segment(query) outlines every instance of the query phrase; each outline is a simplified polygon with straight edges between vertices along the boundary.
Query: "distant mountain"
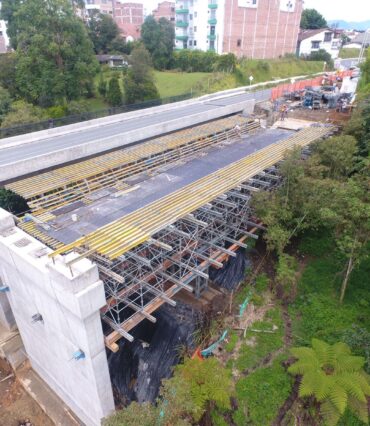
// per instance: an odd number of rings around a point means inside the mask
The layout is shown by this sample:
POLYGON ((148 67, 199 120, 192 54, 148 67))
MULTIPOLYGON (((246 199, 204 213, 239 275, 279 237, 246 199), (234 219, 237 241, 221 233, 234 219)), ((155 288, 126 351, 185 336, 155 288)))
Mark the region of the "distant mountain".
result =
POLYGON ((334 25, 339 29, 343 29, 348 30, 352 29, 361 30, 366 30, 370 28, 370 20, 359 22, 353 22, 341 20, 331 20, 327 22, 329 26, 330 27, 334 25))

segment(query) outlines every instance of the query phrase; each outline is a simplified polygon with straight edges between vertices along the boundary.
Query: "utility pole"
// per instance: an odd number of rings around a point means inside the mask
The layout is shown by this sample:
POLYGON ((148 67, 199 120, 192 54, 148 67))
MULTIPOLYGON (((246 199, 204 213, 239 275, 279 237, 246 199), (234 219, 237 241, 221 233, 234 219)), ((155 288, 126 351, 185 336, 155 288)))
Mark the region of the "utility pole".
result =
POLYGON ((367 29, 364 34, 364 37, 360 51, 358 59, 358 64, 360 64, 364 58, 365 54, 366 47, 369 33, 367 29))

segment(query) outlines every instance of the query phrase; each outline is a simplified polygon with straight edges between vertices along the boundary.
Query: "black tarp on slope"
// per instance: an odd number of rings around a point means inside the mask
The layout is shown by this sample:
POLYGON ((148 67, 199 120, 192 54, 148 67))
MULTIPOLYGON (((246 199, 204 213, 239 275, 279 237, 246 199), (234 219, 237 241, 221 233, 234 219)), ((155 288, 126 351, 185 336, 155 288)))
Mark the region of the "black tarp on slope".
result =
POLYGON ((234 289, 244 278, 246 269, 251 263, 247 257, 244 249, 239 249, 236 253, 236 257, 229 257, 228 261, 224 264, 223 268, 218 269, 211 267, 209 270, 209 276, 211 281, 215 284, 230 291, 234 289))
POLYGON ((193 334, 200 319, 198 314, 190 307, 178 302, 176 307, 165 305, 153 314, 158 321, 154 324, 146 320, 141 322, 135 329, 131 331, 135 339, 132 343, 122 338, 119 342, 120 350, 116 353, 108 351, 108 361, 112 384, 124 402, 128 403, 135 400, 141 403, 145 401, 154 401, 157 397, 161 380, 171 376, 172 367, 179 362, 179 350, 184 347, 194 349, 193 334))

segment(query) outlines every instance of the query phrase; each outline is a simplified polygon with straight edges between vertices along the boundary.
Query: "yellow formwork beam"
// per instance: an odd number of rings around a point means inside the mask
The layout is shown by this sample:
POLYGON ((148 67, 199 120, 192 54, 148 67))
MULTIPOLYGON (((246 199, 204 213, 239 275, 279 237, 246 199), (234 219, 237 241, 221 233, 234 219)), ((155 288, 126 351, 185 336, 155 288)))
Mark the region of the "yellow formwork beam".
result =
POLYGON ((26 199, 30 199, 67 186, 73 183, 99 175, 126 164, 134 163, 143 158, 147 158, 157 154, 171 150, 201 138, 205 138, 228 129, 232 129, 235 125, 250 122, 250 119, 245 118, 238 116, 234 116, 203 125, 197 126, 191 129, 187 129, 173 134, 154 139, 136 146, 101 155, 97 157, 40 174, 8 184, 6 188, 12 190, 26 199))
POLYGON ((323 127, 310 127, 299 132, 283 141, 271 145, 184 187, 93 232, 71 244, 65 245, 48 255, 52 257, 79 247, 84 246, 89 253, 96 252, 110 259, 114 259, 147 240, 161 229, 209 202, 248 179, 283 159, 286 151, 297 147, 303 147, 331 132, 333 128, 323 127))

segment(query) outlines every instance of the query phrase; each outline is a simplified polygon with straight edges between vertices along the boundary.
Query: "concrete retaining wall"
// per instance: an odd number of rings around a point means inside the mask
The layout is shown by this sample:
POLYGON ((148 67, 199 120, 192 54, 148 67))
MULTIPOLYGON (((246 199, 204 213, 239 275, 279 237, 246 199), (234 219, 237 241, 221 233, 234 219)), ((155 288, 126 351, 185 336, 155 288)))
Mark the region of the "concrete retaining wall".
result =
POLYGON ((255 102, 253 99, 238 103, 220 107, 205 112, 187 116, 164 123, 153 125, 137 130, 126 132, 121 135, 93 141, 69 148, 38 156, 25 160, 6 165, 0 167, 1 180, 4 181, 51 167, 80 159, 102 152, 119 147, 126 147, 143 140, 187 127, 196 125, 211 120, 232 114, 240 112, 244 110, 249 113, 253 112, 255 102))
POLYGON ((99 425, 102 418, 113 412, 114 406, 99 309, 106 304, 103 285, 99 279, 97 267, 86 258, 73 266, 73 275, 65 265, 61 256, 54 265, 47 255, 51 250, 15 226, 12 215, 0 209, 0 275, 3 282, 9 287, 8 298, 28 357, 33 368, 87 426, 99 425), (74 352, 83 350, 86 358, 78 360, 74 359, 74 352), (42 321, 33 322, 32 317, 36 314, 42 314, 42 321))

